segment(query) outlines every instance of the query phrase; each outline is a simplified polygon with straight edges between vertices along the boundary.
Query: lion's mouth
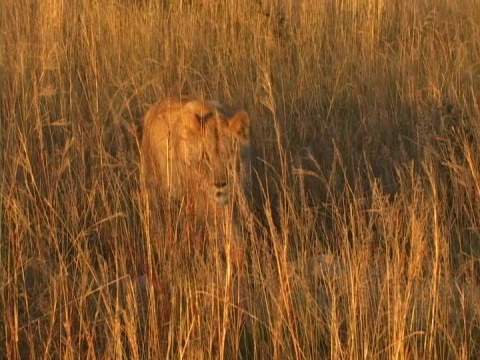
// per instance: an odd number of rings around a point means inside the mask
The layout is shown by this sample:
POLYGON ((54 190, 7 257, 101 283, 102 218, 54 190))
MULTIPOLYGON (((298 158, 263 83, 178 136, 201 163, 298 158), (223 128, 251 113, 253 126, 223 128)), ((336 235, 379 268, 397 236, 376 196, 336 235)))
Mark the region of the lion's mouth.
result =
POLYGON ((218 204, 222 206, 225 206, 229 201, 229 196, 227 192, 221 190, 217 190, 217 191, 215 194, 215 199, 218 204))
POLYGON ((218 181, 214 183, 215 195, 215 200, 218 204, 222 206, 226 205, 229 201, 228 185, 226 181, 218 181))

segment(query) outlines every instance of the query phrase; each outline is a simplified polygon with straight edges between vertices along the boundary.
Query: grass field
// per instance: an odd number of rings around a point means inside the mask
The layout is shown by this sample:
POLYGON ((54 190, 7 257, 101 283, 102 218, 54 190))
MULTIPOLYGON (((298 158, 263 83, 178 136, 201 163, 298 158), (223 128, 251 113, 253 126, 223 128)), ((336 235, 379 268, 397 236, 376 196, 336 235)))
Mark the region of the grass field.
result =
POLYGON ((121 0, 4 0, 1 7, 0 202, 0 358, 11 359, 178 359, 476 359, 480 357, 480 15, 476 0, 368 1, 194 0, 175 1, 121 0), (241 256, 234 258, 214 236, 206 254, 186 246, 190 233, 181 231, 183 218, 171 229, 169 246, 149 234, 151 223, 140 181, 138 144, 132 126, 158 98, 179 93, 218 101, 249 111, 256 153, 265 165, 260 177, 266 178, 264 209, 244 214, 241 256))

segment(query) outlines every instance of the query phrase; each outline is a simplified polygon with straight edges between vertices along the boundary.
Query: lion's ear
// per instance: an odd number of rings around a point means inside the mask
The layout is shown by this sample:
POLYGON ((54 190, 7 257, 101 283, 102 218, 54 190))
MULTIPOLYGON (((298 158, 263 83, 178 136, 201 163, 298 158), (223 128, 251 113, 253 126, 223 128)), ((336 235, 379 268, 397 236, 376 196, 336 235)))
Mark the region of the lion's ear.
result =
POLYGON ((250 120, 248 114, 244 111, 240 111, 228 120, 228 127, 231 133, 237 137, 243 142, 249 142, 250 138, 250 120))

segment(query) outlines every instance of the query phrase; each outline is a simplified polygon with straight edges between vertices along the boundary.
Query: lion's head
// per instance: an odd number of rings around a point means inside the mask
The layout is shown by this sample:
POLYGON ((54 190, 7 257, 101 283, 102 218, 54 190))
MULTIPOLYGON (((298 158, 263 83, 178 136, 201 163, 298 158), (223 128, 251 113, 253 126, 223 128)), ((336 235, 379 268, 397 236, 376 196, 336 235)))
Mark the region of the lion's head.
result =
POLYGON ((144 129, 141 147, 142 153, 142 166, 149 189, 153 187, 163 194, 177 200, 185 198, 194 203, 199 215, 210 206, 222 206, 228 203, 231 198, 234 184, 243 183, 245 174, 244 168, 247 161, 250 143, 250 121, 247 112, 240 111, 230 116, 226 115, 217 102, 187 99, 182 100, 168 99, 154 104, 144 117, 144 129))

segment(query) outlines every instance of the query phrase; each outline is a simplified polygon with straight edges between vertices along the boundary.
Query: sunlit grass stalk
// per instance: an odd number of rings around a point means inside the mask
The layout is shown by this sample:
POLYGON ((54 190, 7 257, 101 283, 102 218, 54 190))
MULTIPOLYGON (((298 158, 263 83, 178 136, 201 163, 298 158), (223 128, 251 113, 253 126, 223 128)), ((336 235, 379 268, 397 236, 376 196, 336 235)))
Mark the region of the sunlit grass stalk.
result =
MULTIPOLYGON (((1 10, 0 187, 0 358, 242 358, 378 358, 477 358, 479 353, 478 259, 480 255, 480 178, 478 150, 480 17, 475 1, 426 1, 416 4, 346 1, 291 1, 233 2, 227 6, 210 0, 173 2, 103 0, 71 3, 55 0, 37 2, 5 0, 1 10), (216 100, 247 109, 254 125, 253 139, 266 171, 259 174, 264 201, 254 207, 245 198, 240 206, 242 238, 237 244, 216 235, 210 253, 201 256, 190 240, 199 236, 183 211, 168 211, 167 230, 155 233, 155 209, 150 208, 140 178, 137 142, 129 128, 157 98, 181 93, 216 100)), ((224 223, 226 234, 236 231, 224 223)))

